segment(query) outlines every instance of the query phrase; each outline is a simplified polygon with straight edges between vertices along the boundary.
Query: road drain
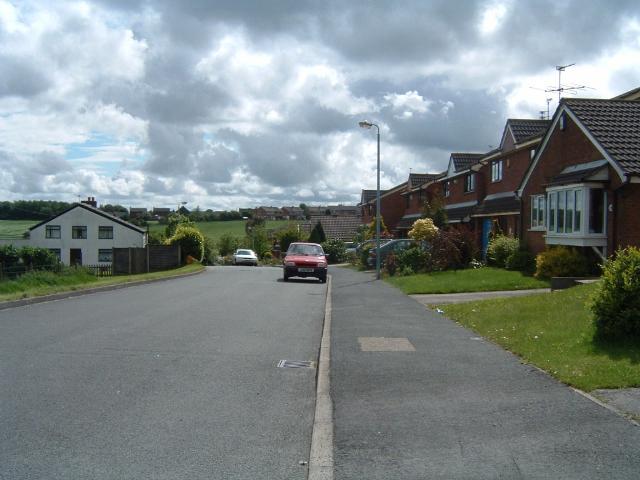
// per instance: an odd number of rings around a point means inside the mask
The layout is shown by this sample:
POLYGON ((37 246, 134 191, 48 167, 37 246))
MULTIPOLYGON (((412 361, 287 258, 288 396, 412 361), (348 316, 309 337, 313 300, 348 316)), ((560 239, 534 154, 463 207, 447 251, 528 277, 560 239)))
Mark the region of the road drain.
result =
POLYGON ((315 362, 309 361, 302 361, 284 360, 280 360, 277 365, 278 368, 315 368, 315 362))

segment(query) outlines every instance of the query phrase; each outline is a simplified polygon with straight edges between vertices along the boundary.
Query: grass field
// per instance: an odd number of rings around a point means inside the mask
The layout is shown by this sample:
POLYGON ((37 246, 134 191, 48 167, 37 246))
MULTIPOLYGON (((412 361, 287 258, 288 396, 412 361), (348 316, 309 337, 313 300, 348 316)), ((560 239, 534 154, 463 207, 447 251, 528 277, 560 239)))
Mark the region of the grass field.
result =
POLYGON ((82 270, 75 271, 71 269, 62 274, 57 274, 49 272, 32 272, 24 275, 16 280, 0 282, 0 302, 54 294, 69 291, 73 291, 104 286, 164 278, 201 271, 205 268, 199 264, 191 264, 172 270, 134 275, 127 275, 98 278, 82 270))
POLYGON ((22 236, 28 229, 30 227, 40 222, 40 220, 0 220, 0 238, 22 238, 22 236))
POLYGON ((477 269, 468 269, 456 271, 433 272, 426 274, 419 274, 401 277, 399 276, 389 277, 385 280, 399 288, 406 294, 424 294, 474 292, 508 290, 517 290, 543 288, 550 287, 548 282, 525 276, 520 272, 488 267, 477 269))
POLYGON ((548 372, 560 381, 586 391, 602 388, 640 387, 640 345, 629 342, 603 342, 594 340, 595 328, 592 315, 587 305, 590 295, 599 287, 597 283, 554 292, 515 298, 492 299, 483 301, 439 306, 446 316, 523 358, 525 362, 533 364, 548 372))

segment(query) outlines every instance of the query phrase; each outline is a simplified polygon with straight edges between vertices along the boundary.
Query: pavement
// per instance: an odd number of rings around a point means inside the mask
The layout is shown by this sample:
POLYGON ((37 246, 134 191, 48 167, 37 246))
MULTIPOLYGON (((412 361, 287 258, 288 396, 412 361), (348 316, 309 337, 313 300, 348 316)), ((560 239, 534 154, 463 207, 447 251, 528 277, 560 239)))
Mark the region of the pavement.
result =
POLYGON ((552 290, 548 288, 542 289, 531 289, 523 290, 501 291, 476 292, 445 294, 417 294, 409 296, 424 305, 446 304, 466 302, 486 299, 491 298, 501 298, 523 296, 527 295, 548 293, 552 290))
POLYGON ((368 273, 332 268, 332 289, 331 395, 334 406, 334 479, 542 478, 585 479, 595 478, 636 479, 640 470, 640 428, 633 422, 595 400, 560 383, 535 367, 521 363, 517 357, 429 309, 368 273))

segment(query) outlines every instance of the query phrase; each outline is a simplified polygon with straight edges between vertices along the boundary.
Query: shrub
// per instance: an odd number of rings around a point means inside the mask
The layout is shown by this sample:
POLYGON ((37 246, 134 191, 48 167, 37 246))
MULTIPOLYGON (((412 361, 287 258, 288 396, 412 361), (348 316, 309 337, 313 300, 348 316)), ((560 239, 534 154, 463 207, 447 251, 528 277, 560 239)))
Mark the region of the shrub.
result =
POLYGON ((366 268, 368 268, 368 260, 371 249, 371 248, 375 248, 375 245, 374 247, 368 246, 364 246, 366 247, 361 248, 359 252, 359 260, 362 266, 366 268))
POLYGON ((386 256, 384 267, 387 272, 390 276, 394 276, 398 268, 398 264, 396 255, 392 252, 391 252, 386 256))
POLYGON ((239 238, 235 237, 228 233, 224 233, 226 234, 221 235, 217 243, 217 248, 220 255, 224 257, 231 254, 235 252, 239 246, 240 242, 239 238))
POLYGON ((530 252, 526 250, 518 250, 510 255, 506 260, 505 264, 506 270, 515 270, 520 271, 524 273, 532 274, 535 270, 536 266, 536 257, 530 252))
POLYGON ((537 255, 536 260, 536 269, 535 278, 548 279, 552 277, 573 276, 585 276, 589 271, 589 265, 587 259, 576 249, 563 246, 554 246, 537 255))
POLYGON ((437 226, 435 226, 433 220, 430 218, 423 219, 419 219, 414 222, 412 227, 408 234, 409 237, 418 241, 430 241, 437 235, 439 230, 437 226))
POLYGON ((429 270, 442 270, 466 268, 478 253, 471 233, 467 231, 460 231, 455 229, 445 230, 441 229, 431 243, 431 253, 429 270))
POLYGON ((184 263, 189 255, 197 260, 201 261, 204 255, 204 246, 205 240, 203 235, 196 227, 185 224, 179 224, 176 229, 174 235, 165 242, 170 245, 179 244, 181 249, 181 255, 183 263, 184 263))
POLYGON ((347 254, 345 244, 340 240, 335 239, 333 240, 329 240, 321 244, 324 251, 328 257, 328 262, 333 264, 337 263, 341 263, 345 261, 347 254))
POLYGON ((291 243, 301 241, 302 238, 300 234, 299 229, 296 225, 282 231, 277 234, 277 238, 282 252, 287 252, 288 248, 291 243))
POLYGON ((419 247, 412 247, 398 253, 397 257, 398 269, 402 271, 407 270, 414 272, 426 271, 429 260, 429 253, 419 247))
POLYGON ((310 233, 309 238, 309 242, 316 243, 320 244, 326 241, 326 236, 324 230, 320 221, 318 221, 310 233))
POLYGON ((0 263, 4 265, 4 267, 9 267, 14 266, 18 263, 20 259, 20 255, 18 250, 12 245, 4 245, 0 247, 0 263))
POLYGON ((58 265, 59 263, 58 257, 48 249, 37 247, 32 247, 24 246, 19 251, 20 257, 25 266, 35 269, 40 269, 54 267, 58 265))
POLYGON ((489 243, 487 249, 487 259, 489 263, 498 267, 505 267, 508 258, 519 250, 519 240, 513 237, 502 235, 496 235, 489 243))
POLYGON ((217 259, 218 255, 218 251, 214 242, 208 237, 204 237, 204 243, 203 247, 204 247, 203 257, 202 261, 203 265, 214 265, 217 259))
POLYGON ((617 252, 616 257, 603 266, 602 283, 591 300, 590 307, 595 316, 596 334, 601 337, 618 338, 630 337, 634 339, 640 339, 640 249, 632 246, 617 252))

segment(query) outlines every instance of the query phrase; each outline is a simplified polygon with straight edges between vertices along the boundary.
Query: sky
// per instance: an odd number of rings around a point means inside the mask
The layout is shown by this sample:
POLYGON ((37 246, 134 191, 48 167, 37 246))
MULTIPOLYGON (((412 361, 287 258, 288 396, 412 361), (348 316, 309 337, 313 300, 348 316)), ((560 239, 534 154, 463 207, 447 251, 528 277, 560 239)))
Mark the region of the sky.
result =
POLYGON ((557 93, 544 91, 558 87, 557 65, 575 64, 563 72, 562 84, 587 87, 570 93, 584 97, 609 98, 640 86, 640 4, 635 0, 492 0, 320 1, 162 0, 30 1, 0 0, 0 200, 30 199, 76 201, 93 195, 99 202, 138 207, 186 207, 219 210, 264 206, 357 204, 362 189, 376 188, 376 131, 358 128, 358 122, 365 119, 380 125, 382 190, 407 180, 409 173, 444 172, 451 152, 486 152, 498 146, 507 118, 540 118, 540 112, 557 108, 557 93))

